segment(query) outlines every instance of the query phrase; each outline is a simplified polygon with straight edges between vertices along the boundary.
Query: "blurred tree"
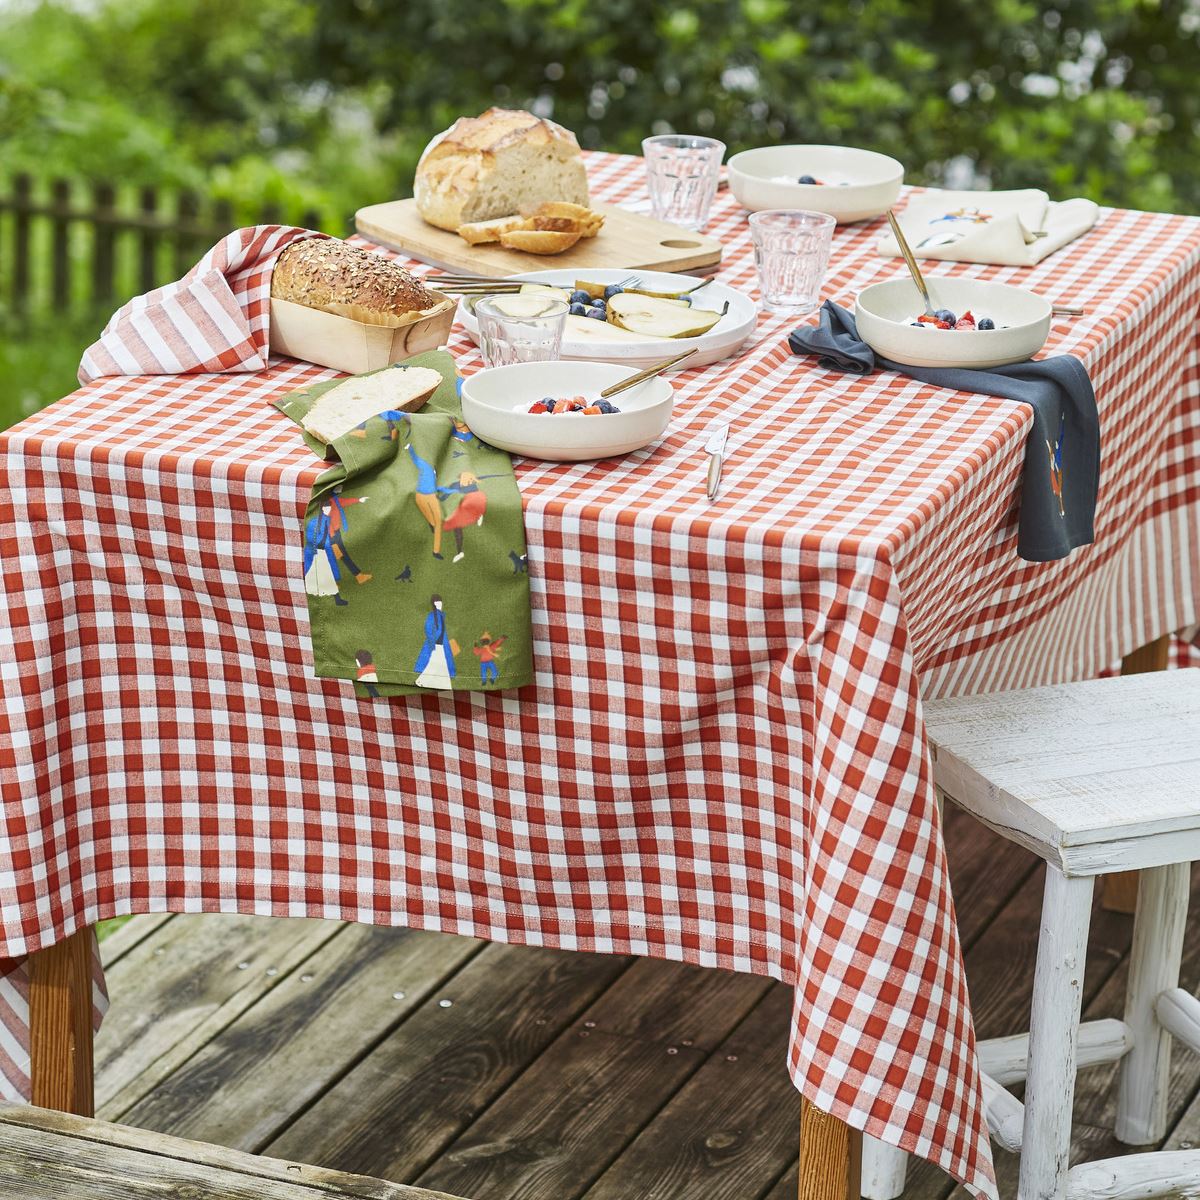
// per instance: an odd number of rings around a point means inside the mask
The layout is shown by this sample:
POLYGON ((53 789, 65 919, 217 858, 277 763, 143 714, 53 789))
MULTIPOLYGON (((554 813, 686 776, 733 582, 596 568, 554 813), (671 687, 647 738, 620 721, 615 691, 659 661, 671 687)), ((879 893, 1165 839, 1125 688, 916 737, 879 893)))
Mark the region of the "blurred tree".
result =
POLYGON ((944 3, 930 0, 851 0, 843 6, 784 0, 499 0, 482 5, 473 0, 320 0, 309 75, 342 87, 377 82, 387 95, 380 115, 385 129, 413 131, 415 145, 458 115, 498 103, 535 108, 576 130, 585 145, 632 151, 652 129, 715 133, 735 149, 781 141, 844 142, 888 151, 906 162, 910 180, 934 183, 974 178, 994 186, 1040 186, 1060 196, 1084 193, 1104 202, 1200 210, 1200 96, 1193 77, 1200 58, 1200 8, 1186 0, 1061 0, 1049 5, 1007 0, 944 3))

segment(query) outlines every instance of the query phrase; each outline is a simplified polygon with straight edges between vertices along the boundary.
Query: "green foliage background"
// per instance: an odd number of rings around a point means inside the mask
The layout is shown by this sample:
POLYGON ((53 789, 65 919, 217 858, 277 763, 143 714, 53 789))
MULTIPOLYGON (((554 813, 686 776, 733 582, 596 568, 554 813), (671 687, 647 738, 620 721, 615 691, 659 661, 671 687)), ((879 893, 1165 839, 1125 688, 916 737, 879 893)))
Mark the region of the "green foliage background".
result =
MULTIPOLYGON (((381 0, 0 0, 0 165, 4 170, 184 187, 246 206, 319 207, 331 232, 344 232, 349 214, 364 203, 406 194, 417 156, 432 133, 493 103, 535 108, 574 129, 585 146, 635 152, 646 133, 674 129, 714 133, 736 149, 785 141, 840 142, 884 150, 905 161, 909 182, 1043 187, 1055 196, 1086 195, 1106 204, 1200 212, 1200 4, 1195 0, 973 0, 823 0, 381 0)), ((96 318, 92 314, 49 335, 0 336, 0 404, 35 406, 71 385, 67 364, 92 334, 96 318)))

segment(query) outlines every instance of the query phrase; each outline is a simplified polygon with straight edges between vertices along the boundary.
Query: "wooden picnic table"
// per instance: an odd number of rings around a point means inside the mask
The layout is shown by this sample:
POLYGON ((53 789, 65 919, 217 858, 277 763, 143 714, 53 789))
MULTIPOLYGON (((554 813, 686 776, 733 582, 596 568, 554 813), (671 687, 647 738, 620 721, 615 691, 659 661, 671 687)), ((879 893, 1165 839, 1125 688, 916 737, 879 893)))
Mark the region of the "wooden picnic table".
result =
MULTIPOLYGON (((1103 473, 1095 544, 1058 563, 1030 564, 1015 556, 1015 512, 1030 415, 1018 403, 931 388, 894 375, 834 375, 787 352, 788 322, 766 316, 740 358, 678 375, 674 419, 660 443, 621 460, 572 465, 518 462, 527 528, 538 685, 510 693, 360 702, 343 682, 310 678, 299 521, 321 465, 267 401, 329 373, 286 361, 251 372, 102 378, 5 434, 6 733, 0 760, 12 849, 1 873, 7 955, 32 958, 32 1093, 43 1105, 88 1111, 92 923, 133 910, 243 911, 402 924, 589 951, 655 955, 784 978, 797 989, 789 1064, 804 1101, 800 1195, 839 1200, 855 1184, 854 1128, 928 1158, 987 1195, 993 1186, 966 995, 920 710, 921 697, 1032 685, 1095 674, 1137 647, 1196 620, 1200 487, 1200 221, 1169 215, 1105 211, 1093 232, 1031 269, 948 267, 952 271, 1014 281, 1086 310, 1054 323, 1046 352, 1078 354, 1092 374, 1102 415, 1103 473), (705 502, 703 436, 717 415, 732 422, 722 495, 705 502)), ((874 253, 875 225, 839 229, 826 290, 839 302, 900 266, 874 253)), ((723 193, 709 229, 725 243, 724 283, 754 287, 745 214, 723 193)), ((637 203, 643 186, 639 159, 591 155, 592 192, 608 202, 637 203)), ((0 982, 0 1012, 14 1045, 30 1042, 19 1004, 27 969, 18 963, 0 982)), ((260 343, 266 296, 261 272, 230 283, 260 343)), ((457 332, 449 345, 464 373, 479 369, 474 348, 457 332)), ((30 1088, 20 1061, 0 1062, 13 1088, 30 1088)))

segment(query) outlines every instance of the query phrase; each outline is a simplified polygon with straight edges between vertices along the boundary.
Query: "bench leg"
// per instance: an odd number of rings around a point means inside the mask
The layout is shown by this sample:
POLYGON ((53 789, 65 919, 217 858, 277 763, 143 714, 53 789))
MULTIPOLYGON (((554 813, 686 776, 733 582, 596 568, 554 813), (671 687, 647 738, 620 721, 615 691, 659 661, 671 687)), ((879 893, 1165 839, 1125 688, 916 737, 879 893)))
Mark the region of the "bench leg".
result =
POLYGON ((861 1156, 861 1135, 840 1120, 818 1109, 802 1098, 798 1200, 860 1200, 859 1167, 861 1156))
POLYGON ((1148 1145, 1161 1141, 1166 1131, 1171 1036, 1156 1016, 1155 1006, 1160 994, 1178 985, 1190 889, 1190 863, 1180 863, 1142 871, 1141 897, 1135 921, 1126 996, 1125 1021, 1132 1035, 1133 1045, 1121 1064, 1115 1133, 1119 1140, 1129 1145, 1148 1145))
MULTIPOLYGON (((1128 871, 1105 876, 1102 885, 1102 905, 1109 911, 1131 914, 1135 912, 1138 898, 1138 872, 1128 871)), ((1164 636, 1137 649, 1122 659, 1121 675, 1129 675, 1167 670, 1170 658, 1171 636, 1164 636)))
POLYGON ((1088 934, 1094 888, 1093 877, 1066 878, 1053 865, 1047 864, 1033 994, 1018 1200, 1065 1200, 1070 1146, 1077 1045, 1088 934))
POLYGON ((89 1117, 94 1115, 93 1048, 92 930, 85 927, 66 939, 29 956, 30 989, 29 1002, 32 1104, 89 1117))

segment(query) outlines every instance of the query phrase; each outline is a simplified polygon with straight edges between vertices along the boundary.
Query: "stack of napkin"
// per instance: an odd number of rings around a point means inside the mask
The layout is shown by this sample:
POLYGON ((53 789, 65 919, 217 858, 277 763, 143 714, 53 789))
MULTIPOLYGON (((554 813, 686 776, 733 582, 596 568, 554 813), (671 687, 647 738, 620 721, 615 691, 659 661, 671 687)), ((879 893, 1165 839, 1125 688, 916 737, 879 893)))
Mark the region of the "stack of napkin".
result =
MULTIPOLYGON (((1091 229, 1098 218, 1099 207, 1083 197, 1055 203, 1042 191, 1034 189, 1007 191, 952 191, 933 189, 914 195, 896 216, 915 255, 928 259, 1029 267, 1091 229)), ((899 256, 900 249, 889 228, 881 236, 875 249, 883 256, 899 256)))

